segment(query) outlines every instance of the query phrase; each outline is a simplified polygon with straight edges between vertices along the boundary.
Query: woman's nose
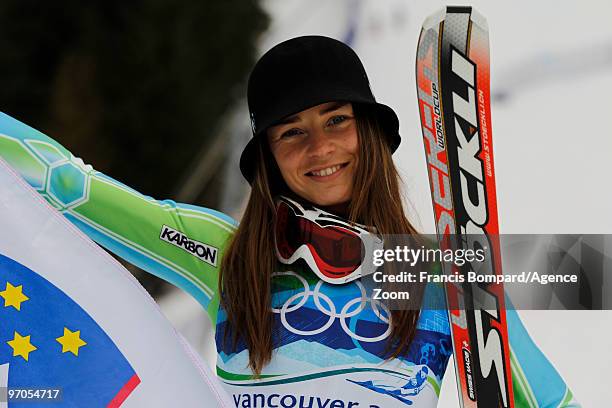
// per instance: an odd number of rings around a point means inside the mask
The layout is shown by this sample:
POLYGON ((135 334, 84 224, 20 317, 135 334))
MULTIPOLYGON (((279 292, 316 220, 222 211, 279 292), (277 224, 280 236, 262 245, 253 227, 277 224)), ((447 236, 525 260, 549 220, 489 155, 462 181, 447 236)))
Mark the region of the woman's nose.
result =
POLYGON ((331 137, 322 129, 317 129, 310 132, 308 138, 308 146, 309 154, 314 157, 323 157, 328 155, 334 151, 334 145, 331 137))

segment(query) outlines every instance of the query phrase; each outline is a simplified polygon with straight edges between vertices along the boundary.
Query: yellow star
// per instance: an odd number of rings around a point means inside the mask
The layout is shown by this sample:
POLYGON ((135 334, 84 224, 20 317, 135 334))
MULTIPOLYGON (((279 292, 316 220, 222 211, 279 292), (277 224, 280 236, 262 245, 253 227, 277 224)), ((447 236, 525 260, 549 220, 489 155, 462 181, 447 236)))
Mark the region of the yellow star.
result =
POLYGON ((14 331, 14 339, 7 342, 9 346, 13 349, 13 357, 20 356, 26 361, 28 361, 29 353, 38 349, 30 343, 30 335, 26 336, 21 336, 18 332, 14 331))
POLYGON ((0 296, 4 298, 4 307, 12 306, 19 311, 22 302, 29 300, 29 299, 22 291, 22 285, 15 287, 11 283, 7 282, 5 290, 0 292, 0 296))
POLYGON ((71 352, 76 356, 78 356, 79 348, 87 344, 87 343, 80 338, 80 330, 73 332, 65 327, 63 336, 56 338, 56 339, 62 346, 62 353, 71 352))

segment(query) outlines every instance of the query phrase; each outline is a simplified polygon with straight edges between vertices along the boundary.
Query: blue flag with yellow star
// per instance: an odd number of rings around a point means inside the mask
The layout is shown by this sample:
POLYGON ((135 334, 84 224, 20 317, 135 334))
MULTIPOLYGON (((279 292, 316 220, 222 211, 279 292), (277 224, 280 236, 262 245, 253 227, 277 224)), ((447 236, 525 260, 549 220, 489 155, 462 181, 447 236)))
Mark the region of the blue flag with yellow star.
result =
POLYGON ((61 389, 61 405, 78 407, 93 406, 104 406, 116 404, 140 382, 138 376, 114 343, 90 316, 67 295, 34 271, 6 256, 0 255, 0 297, 0 365, 9 364, 8 388, 15 389, 29 388, 36 389, 61 389), (85 378, 87 386, 82 385, 85 378))

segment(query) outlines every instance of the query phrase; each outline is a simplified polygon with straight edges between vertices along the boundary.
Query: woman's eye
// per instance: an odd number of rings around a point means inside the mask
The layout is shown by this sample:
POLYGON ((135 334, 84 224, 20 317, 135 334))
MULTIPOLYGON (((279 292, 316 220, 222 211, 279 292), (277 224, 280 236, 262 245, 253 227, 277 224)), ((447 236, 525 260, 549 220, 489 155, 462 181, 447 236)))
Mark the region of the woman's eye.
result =
POLYGON ((333 126, 333 125, 337 125, 343 122, 347 119, 347 116, 343 115, 338 115, 331 118, 328 123, 333 126))
POLYGON ((297 135, 301 133, 301 130, 299 129, 294 128, 284 132, 281 134, 281 138, 289 137, 297 135))

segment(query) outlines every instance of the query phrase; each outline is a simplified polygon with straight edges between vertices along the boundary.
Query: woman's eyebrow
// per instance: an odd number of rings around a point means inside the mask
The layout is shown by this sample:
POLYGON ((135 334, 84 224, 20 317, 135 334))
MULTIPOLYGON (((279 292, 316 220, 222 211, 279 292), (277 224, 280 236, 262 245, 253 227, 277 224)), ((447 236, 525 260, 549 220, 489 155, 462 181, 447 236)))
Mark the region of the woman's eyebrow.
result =
POLYGON ((299 115, 293 115, 288 117, 287 117, 280 120, 273 124, 273 126, 288 124, 294 123, 299 121, 299 115))
MULTIPOLYGON (((337 102, 322 108, 317 114, 322 115, 345 107, 350 103, 344 102, 337 102)), ((300 120, 299 113, 282 119, 276 122, 273 126, 289 124, 297 122, 300 120)))
POLYGON ((345 102, 337 102, 325 107, 319 111, 319 115, 322 115, 343 108, 349 104, 345 102))

